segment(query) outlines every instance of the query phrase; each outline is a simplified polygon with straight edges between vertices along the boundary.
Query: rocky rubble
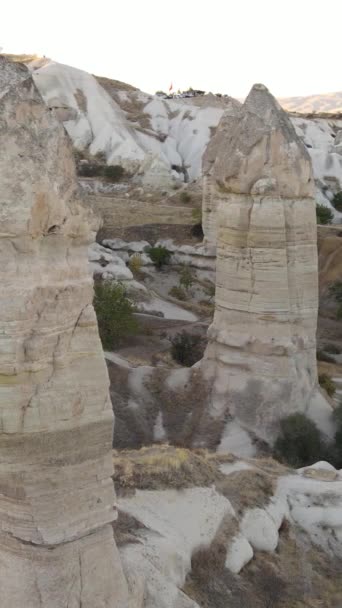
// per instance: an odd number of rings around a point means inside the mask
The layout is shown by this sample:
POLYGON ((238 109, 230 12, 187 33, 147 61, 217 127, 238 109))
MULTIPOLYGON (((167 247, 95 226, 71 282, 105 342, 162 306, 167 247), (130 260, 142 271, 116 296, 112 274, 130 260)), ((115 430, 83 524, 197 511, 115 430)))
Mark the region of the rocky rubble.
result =
MULTIPOLYGON (((288 471, 273 461, 237 460, 222 457, 222 461, 204 453, 194 461, 194 456, 184 450, 161 446, 115 455, 114 460, 119 469, 123 467, 124 473, 117 474, 119 520, 115 526, 124 567, 132 587, 139 589, 146 608, 195 608, 202 605, 192 599, 187 582, 199 551, 217 566, 211 576, 220 577, 219 569, 241 577, 230 581, 231 588, 246 577, 246 570, 252 559, 256 563, 263 554, 274 555, 273 577, 277 576, 277 560, 282 560, 288 527, 297 538, 297 550, 309 564, 311 559, 308 549, 308 542, 318 551, 324 551, 326 561, 335 560, 337 567, 341 568, 342 498, 342 474, 327 463, 321 463, 296 471, 288 471), (137 474, 137 489, 125 497, 125 484, 131 487, 130 475, 135 469, 137 474), (150 477, 142 484, 147 489, 139 489, 139 467, 150 477), (192 477, 186 478, 186 461, 192 462, 192 477), (163 475, 165 488, 156 489, 158 475, 163 475), (199 476, 201 466, 208 479, 201 482, 199 476), (131 522, 131 527, 124 526, 125 519, 131 522), (300 538, 307 539, 305 549, 300 538), (220 554, 221 566, 215 561, 220 554)), ((308 580, 302 579, 302 585, 308 585, 308 580)), ((282 575, 286 581, 287 574, 284 570, 282 575)), ((289 587, 295 581, 288 580, 289 587)))

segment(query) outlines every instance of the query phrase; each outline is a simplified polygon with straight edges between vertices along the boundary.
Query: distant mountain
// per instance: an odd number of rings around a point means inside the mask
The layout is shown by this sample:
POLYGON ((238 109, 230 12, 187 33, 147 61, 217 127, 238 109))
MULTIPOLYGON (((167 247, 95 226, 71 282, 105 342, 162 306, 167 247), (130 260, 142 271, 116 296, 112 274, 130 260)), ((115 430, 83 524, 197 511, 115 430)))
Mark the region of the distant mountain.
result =
POLYGON ((306 114, 311 113, 342 113, 342 92, 335 92, 333 93, 319 94, 300 97, 289 97, 277 99, 283 108, 289 111, 306 114))

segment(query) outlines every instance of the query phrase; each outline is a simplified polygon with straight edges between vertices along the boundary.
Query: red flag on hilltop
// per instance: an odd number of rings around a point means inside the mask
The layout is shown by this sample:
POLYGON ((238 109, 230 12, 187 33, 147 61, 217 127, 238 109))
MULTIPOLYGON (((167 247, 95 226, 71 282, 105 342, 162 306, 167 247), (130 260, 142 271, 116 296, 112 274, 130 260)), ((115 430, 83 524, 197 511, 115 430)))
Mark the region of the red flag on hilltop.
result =
POLYGON ((169 88, 169 92, 171 92, 173 88, 173 86, 172 81, 169 88))

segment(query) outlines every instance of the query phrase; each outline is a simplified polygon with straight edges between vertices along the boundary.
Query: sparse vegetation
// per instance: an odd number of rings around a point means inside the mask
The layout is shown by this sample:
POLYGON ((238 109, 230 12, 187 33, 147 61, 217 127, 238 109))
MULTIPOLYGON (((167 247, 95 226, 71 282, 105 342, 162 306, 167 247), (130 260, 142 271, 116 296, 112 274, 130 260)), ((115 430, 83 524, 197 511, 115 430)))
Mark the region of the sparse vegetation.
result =
POLYGON ((124 176, 125 172, 124 168, 120 165, 111 165, 107 166, 106 164, 103 169, 103 176, 109 181, 113 182, 117 182, 121 180, 124 176))
POLYGON ((297 467, 310 465, 321 458, 324 448, 320 432, 315 423, 301 413, 295 413, 281 420, 280 427, 280 434, 277 439, 274 448, 275 456, 286 462, 292 466, 297 467))
POLYGON ((342 191, 339 191, 339 192, 335 194, 331 202, 332 202, 333 207, 339 212, 342 212, 342 191))
POLYGON ((335 394, 336 388, 334 383, 331 377, 329 374, 323 373, 319 375, 319 383, 321 387, 325 390, 330 397, 331 397, 335 394))
POLYGON ((328 362, 329 363, 335 363, 335 358, 323 350, 317 350, 316 356, 318 361, 328 362))
POLYGON ((330 208, 329 208, 322 204, 317 203, 316 206, 316 211, 317 223, 320 224, 324 225, 331 224, 333 220, 334 216, 333 213, 330 208))
POLYGON ((190 202, 191 200, 191 195, 188 193, 184 191, 180 193, 180 201, 184 204, 186 204, 190 202))
POLYGON ((202 210, 201 208, 197 208, 192 210, 192 217, 194 220, 194 221, 202 224, 202 210))
POLYGON ((183 448, 165 445, 143 447, 139 450, 125 450, 113 453, 114 469, 114 482, 118 493, 123 493, 130 489, 145 489, 180 488, 211 485, 218 479, 222 477, 215 462, 210 459, 209 453, 204 450, 196 452, 183 448))
POLYGON ((334 297, 336 301, 342 303, 342 281, 336 281, 336 282, 332 284, 329 288, 329 293, 334 297))
POLYGON ((102 281, 95 283, 94 306, 97 317, 100 337, 104 349, 112 349, 119 344, 126 337, 137 333, 139 326, 138 322, 134 316, 134 304, 131 299, 127 296, 125 287, 121 283, 109 281, 102 281))
POLYGON ((198 335, 188 333, 183 331, 174 337, 172 341, 171 354, 174 360, 183 366, 190 367, 202 358, 205 346, 203 339, 198 335))
POLYGON ((137 253, 130 257, 128 265, 130 269, 134 276, 140 276, 142 265, 142 260, 141 256, 137 253))
POLYGON ((194 283, 195 279, 194 274, 191 268, 187 265, 183 266, 183 267, 180 272, 180 276, 179 280, 180 286, 184 288, 188 292, 194 283))
POLYGON ((103 175, 103 166, 96 163, 95 163, 85 162, 87 163, 82 163, 78 164, 77 168, 77 172, 80 177, 89 177, 87 178, 96 177, 102 177, 103 175))
POLYGON ((181 301, 186 301, 187 299, 187 295, 185 291, 182 287, 174 285, 169 291, 169 295, 181 301))
POLYGON ((154 264, 159 271, 162 267, 169 263, 171 256, 170 251, 165 247, 161 245, 156 246, 148 248, 147 252, 151 259, 154 264))
POLYGON ((332 343, 329 343, 324 346, 324 351, 328 353, 337 355, 340 354, 341 350, 338 346, 332 343))
MULTIPOLYGON (((84 177, 94 177, 103 178, 109 181, 114 183, 119 181, 125 176, 125 171, 123 167, 119 165, 108 165, 104 164, 105 160, 102 156, 98 156, 103 153, 97 153, 97 157, 94 157, 94 162, 78 162, 77 167, 77 171, 79 176, 84 177)), ((82 158, 76 159, 80 161, 83 159, 82 158)))
POLYGON ((337 281, 330 285, 329 290, 330 295, 334 298, 338 305, 336 312, 336 317, 338 320, 342 319, 342 281, 337 281))

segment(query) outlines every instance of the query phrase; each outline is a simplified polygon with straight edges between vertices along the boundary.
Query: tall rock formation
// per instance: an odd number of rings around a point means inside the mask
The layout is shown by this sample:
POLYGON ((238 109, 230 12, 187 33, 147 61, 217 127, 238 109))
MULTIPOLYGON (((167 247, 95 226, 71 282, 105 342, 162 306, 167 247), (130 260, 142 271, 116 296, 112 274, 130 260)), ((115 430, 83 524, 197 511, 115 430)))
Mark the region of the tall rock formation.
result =
POLYGON ((111 523, 115 517, 111 451, 112 435, 112 410, 108 392, 108 379, 92 304, 92 281, 88 270, 86 249, 92 233, 84 211, 77 203, 72 152, 62 128, 43 102, 25 66, 9 63, 0 56, 0 248, 1 252, 0 337, 0 506, 1 520, 0 543, 1 608, 128 608, 127 590, 114 541, 111 523))
POLYGON ((280 417, 301 410, 316 418, 325 430, 329 430, 329 407, 318 389, 316 362, 316 332, 318 301, 318 279, 315 202, 313 197, 314 187, 310 158, 304 144, 297 136, 287 115, 263 85, 254 85, 233 128, 227 131, 211 171, 218 201, 218 225, 216 303, 214 320, 209 332, 209 343, 202 365, 206 378, 213 383, 210 411, 213 418, 238 420, 240 425, 269 442, 274 439, 280 417))
POLYGON ((238 121, 242 106, 240 102, 231 98, 227 107, 217 127, 216 131, 210 140, 206 148, 202 158, 202 177, 203 189, 202 212, 202 223, 204 238, 206 245, 216 246, 217 238, 217 208, 219 201, 219 193, 215 187, 215 180, 213 173, 215 160, 225 154, 226 142, 231 133, 238 121))

